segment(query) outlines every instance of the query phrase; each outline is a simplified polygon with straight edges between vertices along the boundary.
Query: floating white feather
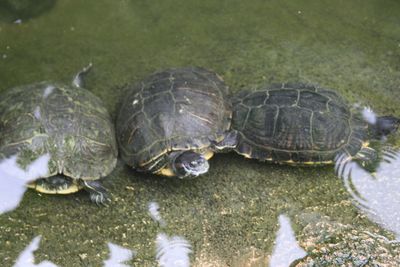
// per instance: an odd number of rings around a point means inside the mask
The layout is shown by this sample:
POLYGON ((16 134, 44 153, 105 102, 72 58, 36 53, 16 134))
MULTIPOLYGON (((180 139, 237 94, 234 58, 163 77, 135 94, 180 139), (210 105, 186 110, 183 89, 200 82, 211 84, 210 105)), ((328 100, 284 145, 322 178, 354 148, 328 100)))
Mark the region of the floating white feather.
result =
POLYGON ((112 243, 108 243, 109 251, 110 249, 110 254, 109 259, 105 260, 104 263, 104 267, 128 267, 131 266, 126 264, 123 262, 129 261, 134 257, 135 253, 134 251, 128 249, 112 243))
POLYGON ((19 204, 26 190, 26 185, 27 183, 36 179, 47 175, 48 171, 48 163, 50 159, 50 154, 46 154, 41 156, 31 163, 25 170, 20 167, 17 162, 17 156, 12 157, 4 160, 0 162, 0 176, 1 180, 0 193, 0 214, 7 212, 16 208, 19 204))
POLYGON ((17 259, 15 265, 14 263, 13 267, 56 267, 58 266, 53 263, 48 261, 42 261, 41 263, 37 264, 34 263, 34 251, 36 251, 39 247, 40 239, 41 241, 41 236, 36 236, 31 242, 20 254, 17 259))
POLYGON ((157 202, 150 202, 148 206, 148 211, 149 209, 150 216, 154 221, 159 223, 161 225, 159 226, 165 227, 166 225, 165 221, 164 221, 159 212, 159 206, 157 202))
POLYGON ((375 125, 377 121, 377 116, 375 112, 369 107, 364 107, 362 113, 363 118, 366 122, 370 124, 375 125))
POLYGON ((190 243, 182 237, 176 236, 168 237, 165 233, 161 233, 157 235, 156 244, 157 247, 156 252, 156 258, 159 263, 160 267, 186 267, 190 266, 190 262, 189 255, 192 252, 190 243))
POLYGON ((47 98, 53 91, 55 88, 53 85, 50 85, 46 87, 43 94, 43 98, 47 98))
POLYGON ((294 232, 291 226, 290 219, 284 215, 279 215, 279 223, 280 227, 277 233, 277 236, 275 240, 275 246, 270 260, 269 267, 284 267, 289 266, 296 260, 304 258, 307 254, 298 244, 296 240, 294 232))

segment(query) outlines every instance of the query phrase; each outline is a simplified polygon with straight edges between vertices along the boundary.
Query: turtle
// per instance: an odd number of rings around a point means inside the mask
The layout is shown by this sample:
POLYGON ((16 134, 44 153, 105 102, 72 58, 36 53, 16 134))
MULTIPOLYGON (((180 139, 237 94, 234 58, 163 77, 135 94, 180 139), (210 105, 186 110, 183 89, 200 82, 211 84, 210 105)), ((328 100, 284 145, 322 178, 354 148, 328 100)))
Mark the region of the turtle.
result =
POLYGON ((140 172, 148 172, 165 176, 172 176, 180 178, 193 177, 206 173, 210 167, 208 161, 214 153, 228 151, 234 147, 236 140, 235 134, 230 131, 232 112, 228 88, 220 76, 213 72, 200 67, 183 67, 166 69, 152 74, 137 84, 129 85, 125 88, 126 94, 118 115, 116 125, 117 140, 121 157, 125 163, 140 172))
POLYGON ((397 130, 400 123, 400 119, 393 116, 382 116, 376 118, 376 123, 370 124, 364 120, 360 110, 348 105, 338 93, 330 89, 325 89, 315 85, 298 83, 286 83, 270 85, 257 90, 251 91, 244 90, 233 97, 233 112, 232 127, 237 133, 237 144, 234 150, 238 153, 246 157, 260 160, 293 165, 318 165, 333 164, 339 155, 344 155, 348 159, 359 160, 363 163, 373 162, 378 154, 369 146, 369 140, 390 134, 397 130))
POLYGON ((76 75, 71 85, 55 82, 39 82, 9 89, 1 96, 0 105, 0 159, 6 159, 18 154, 18 163, 21 167, 25 167, 42 155, 49 155, 48 171, 46 175, 28 183, 28 187, 47 194, 69 194, 85 188, 90 194, 90 199, 98 204, 104 204, 109 198, 106 190, 99 179, 106 176, 116 167, 117 157, 117 147, 114 127, 107 109, 99 98, 89 91, 83 88, 82 76, 89 71, 92 65, 90 64, 76 75))

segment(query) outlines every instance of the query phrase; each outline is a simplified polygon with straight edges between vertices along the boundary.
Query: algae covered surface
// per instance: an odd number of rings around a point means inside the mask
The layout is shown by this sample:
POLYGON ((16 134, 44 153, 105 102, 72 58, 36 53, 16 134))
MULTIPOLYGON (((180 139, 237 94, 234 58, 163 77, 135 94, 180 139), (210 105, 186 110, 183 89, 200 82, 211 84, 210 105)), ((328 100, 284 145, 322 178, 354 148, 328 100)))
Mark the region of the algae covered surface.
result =
MULTIPOLYGON (((87 79, 87 88, 102 99, 114 117, 123 94, 121 89, 125 84, 137 82, 155 71, 171 67, 194 65, 211 69, 222 76, 233 92, 260 87, 266 84, 291 81, 311 83, 336 90, 350 102, 370 106, 378 113, 400 116, 400 2, 387 0, 347 1, 270 0, 238 1, 234 0, 204 1, 69 0, 59 0, 30 17, 26 12, 20 21, 12 22, 19 14, 0 5, 0 15, 8 18, 0 21, 0 92, 12 87, 44 80, 69 82, 77 71, 92 61, 94 67, 87 79)), ((232 153, 216 155, 210 162, 210 172, 196 179, 186 180, 159 177, 134 172, 120 162, 105 184, 114 198, 108 207, 98 207, 90 202, 86 192, 63 196, 45 195, 29 190, 16 210, 0 215, 0 252, 1 266, 11 266, 22 250, 38 235, 42 236, 40 247, 35 253, 36 261, 48 260, 60 266, 100 266, 109 254, 107 243, 111 242, 135 251, 135 256, 130 263, 134 266, 156 266, 156 237, 160 232, 183 237, 192 245, 190 259, 193 266, 266 266, 272 251, 280 214, 285 214, 291 219, 297 239, 309 255, 299 266, 331 266, 336 263, 321 249, 328 244, 340 244, 339 249, 354 253, 352 240, 362 243, 363 231, 392 236, 367 219, 352 203, 351 198, 331 166, 316 168, 301 168, 274 165, 245 159, 232 153), (157 202, 165 225, 155 222, 149 214, 149 202, 157 202), (319 239, 315 236, 321 231, 332 234, 319 239), (325 225, 331 225, 332 233, 325 229, 325 225)), ((366 261, 362 256, 352 264, 362 266, 375 263, 394 265, 399 264, 400 258, 393 256, 366 261)), ((398 247, 384 246, 367 253, 398 255, 398 247)), ((343 256, 342 264, 352 262, 343 256)), ((393 142, 399 144, 398 137, 393 142)))

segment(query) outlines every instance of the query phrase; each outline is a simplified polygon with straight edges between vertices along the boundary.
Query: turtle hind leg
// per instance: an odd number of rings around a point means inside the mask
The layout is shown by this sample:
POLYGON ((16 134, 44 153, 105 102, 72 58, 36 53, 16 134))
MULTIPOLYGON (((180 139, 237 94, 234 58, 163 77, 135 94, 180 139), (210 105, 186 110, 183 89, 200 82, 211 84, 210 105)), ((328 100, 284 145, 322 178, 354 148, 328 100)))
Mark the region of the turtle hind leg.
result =
POLYGON ((106 188, 103 186, 101 182, 97 180, 87 181, 81 180, 81 183, 83 187, 90 195, 90 200, 98 205, 103 205, 107 206, 106 202, 110 202, 111 200, 108 193, 106 188))

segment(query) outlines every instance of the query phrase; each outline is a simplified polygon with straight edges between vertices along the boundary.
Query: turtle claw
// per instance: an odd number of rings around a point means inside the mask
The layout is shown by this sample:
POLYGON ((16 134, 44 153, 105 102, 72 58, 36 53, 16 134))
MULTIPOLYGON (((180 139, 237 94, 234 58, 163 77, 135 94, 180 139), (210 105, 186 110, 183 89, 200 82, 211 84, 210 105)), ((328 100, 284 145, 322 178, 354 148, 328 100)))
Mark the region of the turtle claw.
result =
POLYGON ((94 203, 99 206, 104 206, 108 207, 108 203, 112 202, 111 201, 111 199, 107 196, 109 195, 101 192, 93 192, 91 193, 90 194, 90 200, 94 203))
POLYGON ((107 192, 106 188, 102 185, 100 181, 82 181, 85 190, 89 192, 90 196, 90 200, 97 205, 108 206, 107 202, 111 202, 111 200, 108 193, 107 192))

